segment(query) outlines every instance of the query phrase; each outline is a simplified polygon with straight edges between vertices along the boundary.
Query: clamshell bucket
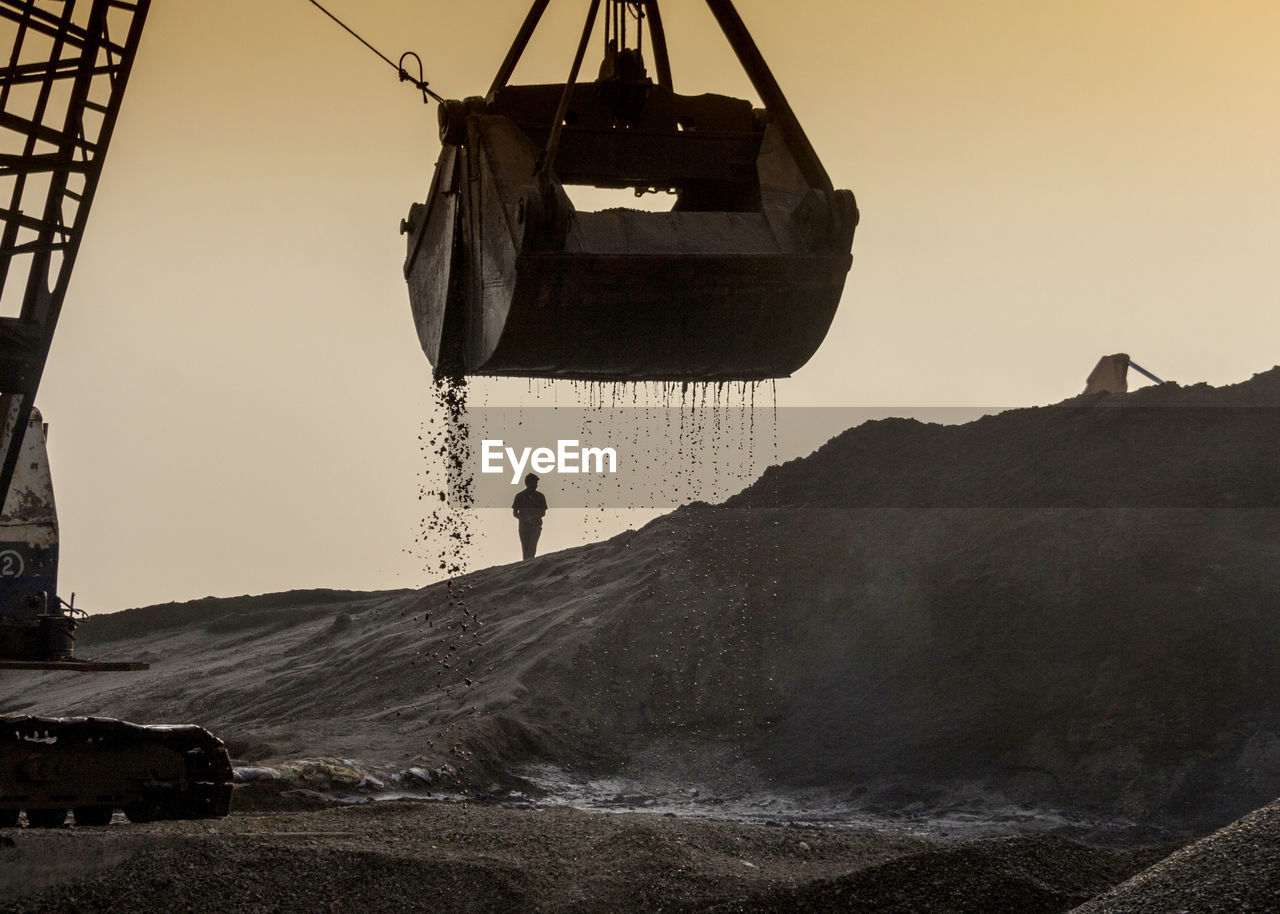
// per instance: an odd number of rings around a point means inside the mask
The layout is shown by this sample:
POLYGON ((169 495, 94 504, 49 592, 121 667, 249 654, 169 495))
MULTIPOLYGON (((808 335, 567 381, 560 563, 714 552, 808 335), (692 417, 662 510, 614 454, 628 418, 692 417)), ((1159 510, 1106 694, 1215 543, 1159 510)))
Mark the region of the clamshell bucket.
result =
POLYGON ((441 106, 442 151, 427 202, 414 205, 403 227, 409 237, 405 271, 421 343, 438 375, 500 375, 601 380, 749 380, 786 376, 801 367, 820 346, 840 302, 858 215, 852 192, 835 190, 728 0, 707 0, 767 107, 755 111, 747 101, 717 95, 683 96, 673 92, 657 2, 608 4, 605 60, 596 82, 575 82, 601 0, 594 0, 569 80, 563 85, 508 86, 506 82, 547 2, 535 3, 488 96, 441 106), (676 203, 669 213, 620 209, 580 213, 564 191, 565 184, 672 192, 676 203), (648 20, 659 75, 656 84, 646 76, 639 46, 627 48, 624 26, 629 10, 648 20))

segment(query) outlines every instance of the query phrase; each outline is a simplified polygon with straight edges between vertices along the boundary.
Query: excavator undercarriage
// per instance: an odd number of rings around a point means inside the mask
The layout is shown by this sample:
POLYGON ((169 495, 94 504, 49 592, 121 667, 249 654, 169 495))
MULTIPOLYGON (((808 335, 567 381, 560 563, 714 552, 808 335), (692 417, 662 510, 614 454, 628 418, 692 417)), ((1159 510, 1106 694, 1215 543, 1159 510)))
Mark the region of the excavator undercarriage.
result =
POLYGON ((20 717, 0 717, 0 828, 18 825, 19 810, 25 810, 30 826, 61 826, 70 810, 77 825, 107 825, 118 808, 134 823, 165 819, 203 819, 228 815, 232 790, 232 770, 224 744, 198 725, 142 726, 111 719, 20 717))

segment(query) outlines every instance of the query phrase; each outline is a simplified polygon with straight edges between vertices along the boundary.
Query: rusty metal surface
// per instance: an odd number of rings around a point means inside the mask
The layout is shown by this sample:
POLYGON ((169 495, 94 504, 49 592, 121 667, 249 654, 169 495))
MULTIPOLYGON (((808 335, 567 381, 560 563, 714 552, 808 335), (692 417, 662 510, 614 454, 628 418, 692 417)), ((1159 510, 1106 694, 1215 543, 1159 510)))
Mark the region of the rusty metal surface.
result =
MULTIPOLYGON (((47 430, 38 411, 33 408, 30 413, 12 480, 0 519, 0 658, 16 660, 55 660, 63 651, 55 645, 70 646, 59 633, 74 630, 74 620, 63 618, 56 599, 59 544, 58 522, 46 446, 47 430), (27 624, 14 626, 15 619, 27 624)), ((4 408, 9 396, 0 397, 0 409, 4 408)))
POLYGON ((0 514, 0 539, 10 538, 6 531, 10 528, 30 528, 23 540, 45 546, 57 543, 57 520, 53 489, 47 454, 47 429, 38 410, 32 408, 20 452, 20 458, 0 514))
POLYGON ((431 190, 426 205, 414 204, 403 228, 416 239, 406 262, 405 275, 412 288, 411 297, 420 344, 434 365, 438 360, 444 331, 446 304, 453 275, 457 223, 460 167, 456 147, 444 146, 438 160, 431 190))

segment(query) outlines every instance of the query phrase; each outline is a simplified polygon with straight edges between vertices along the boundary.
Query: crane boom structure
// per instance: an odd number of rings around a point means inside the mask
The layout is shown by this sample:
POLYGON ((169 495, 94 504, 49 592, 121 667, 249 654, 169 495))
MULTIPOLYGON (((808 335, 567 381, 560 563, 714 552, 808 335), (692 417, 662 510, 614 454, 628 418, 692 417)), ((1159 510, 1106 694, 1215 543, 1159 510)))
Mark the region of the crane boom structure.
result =
MULTIPOLYGON (((0 44, 7 38, 11 48, 7 64, 0 60, 0 435, 0 669, 52 669, 91 672, 147 669, 144 662, 83 662, 72 658, 74 616, 56 595, 57 524, 42 421, 34 402, 151 2, 148 0, 0 0, 0 44)), ((230 806, 233 770, 222 742, 198 726, 140 726, 109 719, 2 716, 0 720, 0 828, 15 827, 23 810, 30 827, 59 827, 71 812, 78 826, 107 825, 118 808, 134 821, 225 816, 230 806)))
POLYGON ((0 74, 0 237, 0 461, 0 507, 8 496, 31 412, 138 46, 151 0, 45 0, 0 0, 0 33, 11 37, 11 53, 0 74))

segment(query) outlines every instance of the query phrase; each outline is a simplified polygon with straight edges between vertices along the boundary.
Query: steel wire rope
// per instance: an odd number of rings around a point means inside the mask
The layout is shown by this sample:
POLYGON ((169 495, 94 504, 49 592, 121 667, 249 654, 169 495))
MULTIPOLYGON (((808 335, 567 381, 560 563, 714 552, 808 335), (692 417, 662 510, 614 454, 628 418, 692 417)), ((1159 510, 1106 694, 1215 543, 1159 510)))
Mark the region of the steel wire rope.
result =
POLYGON ((643 4, 638 2, 626 2, 627 11, 636 19, 636 30, 637 52, 643 52, 643 21, 645 17, 645 13, 643 4))
POLYGON ((415 53, 411 51, 402 54, 399 64, 395 63, 356 32, 329 10, 316 0, 307 0, 313 5, 396 71, 400 80, 410 82, 423 93, 425 103, 428 97, 439 103, 444 103, 445 99, 429 88, 429 83, 422 78, 423 74, 421 58, 415 53), (411 56, 418 61, 419 69, 419 78, 415 79, 405 70, 403 65, 406 58, 411 56))

